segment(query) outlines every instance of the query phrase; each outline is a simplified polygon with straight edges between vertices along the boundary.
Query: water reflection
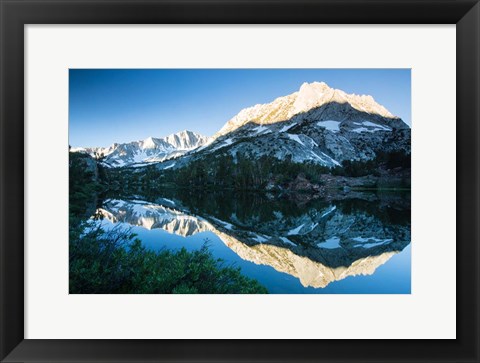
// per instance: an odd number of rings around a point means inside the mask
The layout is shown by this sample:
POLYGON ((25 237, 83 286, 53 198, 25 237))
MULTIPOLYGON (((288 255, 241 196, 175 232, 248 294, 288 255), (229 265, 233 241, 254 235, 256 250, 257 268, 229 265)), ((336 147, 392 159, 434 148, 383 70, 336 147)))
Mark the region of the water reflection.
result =
POLYGON ((330 201, 309 199, 306 195, 291 195, 280 198, 267 195, 240 193, 181 193, 177 191, 171 191, 162 197, 149 197, 147 201, 137 198, 119 199, 106 199, 96 213, 112 223, 125 223, 150 230, 161 229, 171 234, 187 237, 204 232, 212 233, 243 260, 259 265, 269 266, 279 272, 288 274, 298 279, 304 287, 324 288, 332 282, 342 280, 350 276, 369 275, 410 244, 410 196, 392 195, 381 196, 369 194, 359 198, 330 201))

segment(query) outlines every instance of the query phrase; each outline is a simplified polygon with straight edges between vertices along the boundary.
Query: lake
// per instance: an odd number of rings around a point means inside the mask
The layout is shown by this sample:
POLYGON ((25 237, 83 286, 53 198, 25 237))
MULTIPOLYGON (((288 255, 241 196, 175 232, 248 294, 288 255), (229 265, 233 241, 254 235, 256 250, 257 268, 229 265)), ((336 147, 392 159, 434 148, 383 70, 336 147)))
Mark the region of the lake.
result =
POLYGON ((213 192, 177 190, 171 189, 159 195, 110 197, 103 200, 95 212, 96 220, 92 223, 101 223, 105 229, 118 228, 131 228, 146 247, 155 250, 184 248, 190 251, 198 249, 206 242, 215 257, 224 260, 225 264, 239 266, 243 275, 258 280, 272 294, 407 294, 411 293, 411 251, 410 194, 396 192, 384 193, 350 192, 331 199, 317 198, 304 194, 277 195, 258 193, 213 192))

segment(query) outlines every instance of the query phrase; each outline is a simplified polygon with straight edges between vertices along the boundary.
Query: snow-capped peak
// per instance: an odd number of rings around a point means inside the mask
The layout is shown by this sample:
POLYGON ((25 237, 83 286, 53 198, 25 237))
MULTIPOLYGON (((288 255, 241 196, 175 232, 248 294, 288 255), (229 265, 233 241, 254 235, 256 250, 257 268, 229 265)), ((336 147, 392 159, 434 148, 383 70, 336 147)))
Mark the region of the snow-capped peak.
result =
POLYGON ((372 96, 366 95, 347 94, 343 91, 329 87, 325 82, 314 82, 310 83, 304 82, 298 91, 286 96, 280 97, 269 103, 265 104, 259 104, 242 110, 225 124, 221 130, 213 137, 215 138, 224 135, 250 122, 254 122, 260 125, 274 123, 288 120, 299 113, 306 112, 314 108, 317 108, 329 103, 335 102, 340 104, 347 103, 360 112, 379 115, 386 118, 396 118, 386 108, 376 102, 372 96))
POLYGON ((295 114, 306 111, 319 105, 326 103, 331 100, 335 91, 331 88, 324 82, 315 82, 311 83, 303 83, 298 92, 295 101, 293 105, 292 116, 295 114))
POLYGON ((203 145, 207 141, 206 137, 191 131, 187 130, 182 131, 165 137, 165 141, 172 145, 176 148, 185 149, 191 149, 203 145), (197 145, 200 143, 202 145, 197 145))
POLYGON ((103 162, 107 165, 113 167, 140 165, 144 165, 148 163, 164 161, 169 158, 180 156, 207 143, 208 138, 197 133, 188 130, 184 130, 162 138, 149 137, 143 140, 120 144, 115 144, 107 148, 77 148, 71 151, 77 151, 86 152, 95 157, 99 156, 104 157, 103 162))
POLYGON ((141 148, 142 147, 144 149, 152 149, 156 148, 157 145, 156 144, 153 137, 148 137, 147 139, 143 140, 141 148))

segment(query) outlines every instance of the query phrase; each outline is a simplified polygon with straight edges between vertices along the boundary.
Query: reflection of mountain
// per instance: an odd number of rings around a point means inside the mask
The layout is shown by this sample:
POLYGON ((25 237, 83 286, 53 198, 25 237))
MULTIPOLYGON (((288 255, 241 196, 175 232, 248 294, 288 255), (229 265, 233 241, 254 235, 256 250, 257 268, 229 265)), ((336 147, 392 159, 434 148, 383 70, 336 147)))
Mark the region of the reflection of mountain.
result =
POLYGON ((160 228, 170 233, 186 237, 201 232, 210 230, 209 224, 204 221, 171 208, 160 205, 139 201, 108 200, 104 203, 103 207, 97 210, 97 213, 113 223, 121 222, 136 226, 140 226, 147 229, 155 229, 160 228))
POLYGON ((219 236, 226 245, 239 255, 242 259, 250 261, 256 264, 272 266, 276 270, 297 277, 304 287, 326 287, 329 283, 343 279, 349 276, 364 275, 370 275, 374 273, 376 268, 388 261, 388 260, 399 251, 385 252, 377 256, 370 256, 359 259, 355 261, 348 267, 342 266, 334 268, 312 260, 308 258, 297 255, 290 249, 274 245, 264 244, 249 246, 231 237, 225 236, 219 236))
MULTIPOLYGON (((243 259, 257 264, 271 266, 276 270, 299 278, 303 286, 324 287, 334 281, 340 280, 349 276, 373 274, 377 268, 406 247, 410 242, 410 225, 406 216, 410 213, 399 208, 391 210, 392 202, 386 203, 386 209, 379 211, 379 203, 343 201, 334 203, 314 202, 298 208, 286 201, 253 201, 246 197, 245 201, 239 204, 222 205, 220 215, 211 210, 200 209, 197 201, 188 198, 190 204, 187 208, 180 200, 158 199, 156 203, 135 201, 107 200, 98 212, 112 222, 122 222, 150 229, 159 228, 178 235, 187 236, 206 231, 214 233, 232 250, 243 259)), ((210 194, 208 205, 215 207, 215 202, 221 200, 233 200, 221 195, 218 199, 210 194)))

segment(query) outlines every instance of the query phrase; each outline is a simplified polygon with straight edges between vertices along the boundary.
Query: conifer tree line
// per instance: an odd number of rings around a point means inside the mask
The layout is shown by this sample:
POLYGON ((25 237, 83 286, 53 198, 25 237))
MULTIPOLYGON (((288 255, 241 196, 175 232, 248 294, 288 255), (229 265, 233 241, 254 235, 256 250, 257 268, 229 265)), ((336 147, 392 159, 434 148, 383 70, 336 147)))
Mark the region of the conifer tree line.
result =
POLYGON ((135 188, 152 189, 163 186, 193 188, 248 190, 264 190, 270 185, 286 186, 300 176, 312 183, 322 185, 321 176, 325 174, 349 177, 360 177, 369 175, 380 176, 380 170, 404 170, 410 168, 411 156, 402 152, 392 152, 390 153, 378 153, 375 159, 365 161, 347 160, 343 161, 341 166, 331 168, 311 162, 298 163, 292 161, 291 157, 282 160, 269 156, 262 156, 258 158, 252 158, 239 154, 233 156, 229 154, 219 154, 193 161, 182 167, 176 169, 172 168, 163 170, 154 165, 141 168, 109 168, 101 167, 99 174, 103 183, 113 190, 125 190, 135 188))

